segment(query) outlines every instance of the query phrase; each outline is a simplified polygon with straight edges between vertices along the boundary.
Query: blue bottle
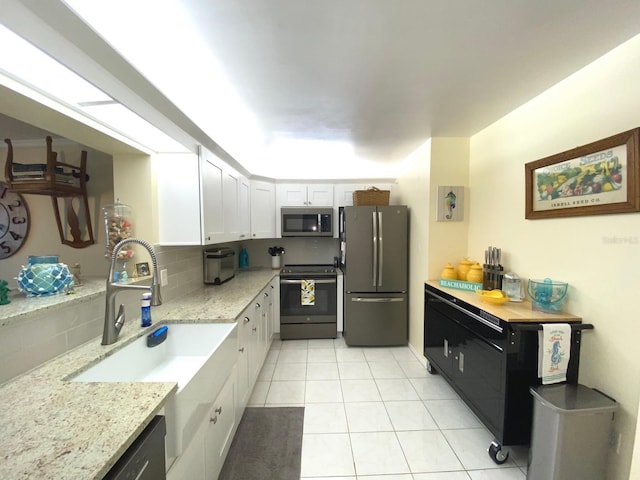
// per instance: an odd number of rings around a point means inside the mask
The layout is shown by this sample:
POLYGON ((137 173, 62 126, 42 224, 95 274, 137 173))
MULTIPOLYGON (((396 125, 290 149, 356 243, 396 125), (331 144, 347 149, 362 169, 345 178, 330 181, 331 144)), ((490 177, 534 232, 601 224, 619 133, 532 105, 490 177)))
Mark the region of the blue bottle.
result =
POLYGON ((243 246, 239 254, 239 268, 248 268, 249 264, 249 260, 247 251, 243 246))
POLYGON ((152 295, 149 291, 149 293, 144 293, 141 300, 141 327, 148 327, 152 325, 151 312, 151 301, 152 295))

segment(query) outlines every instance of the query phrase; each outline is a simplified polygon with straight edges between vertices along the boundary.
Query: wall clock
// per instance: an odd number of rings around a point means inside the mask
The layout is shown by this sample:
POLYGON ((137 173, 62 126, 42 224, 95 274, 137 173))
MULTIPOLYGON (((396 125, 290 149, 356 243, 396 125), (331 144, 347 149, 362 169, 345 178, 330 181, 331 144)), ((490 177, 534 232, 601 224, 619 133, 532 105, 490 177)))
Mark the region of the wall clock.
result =
POLYGON ((28 208, 23 196, 10 190, 7 184, 0 182, 0 260, 11 256, 19 250, 28 236, 30 223, 28 208))

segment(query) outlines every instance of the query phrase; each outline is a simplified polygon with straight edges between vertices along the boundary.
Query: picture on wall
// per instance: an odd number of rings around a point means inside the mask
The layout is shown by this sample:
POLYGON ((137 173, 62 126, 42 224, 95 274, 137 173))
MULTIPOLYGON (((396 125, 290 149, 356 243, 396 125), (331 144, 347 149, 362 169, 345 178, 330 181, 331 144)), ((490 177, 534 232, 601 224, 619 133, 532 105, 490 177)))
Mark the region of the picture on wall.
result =
POLYGON ((450 222, 463 221, 464 217, 464 186, 438 186, 437 199, 437 222, 450 222))
POLYGON ((555 155, 525 164, 525 183, 526 193, 525 218, 532 219, 633 212, 640 212, 639 179, 639 165, 640 127, 632 130, 555 155))

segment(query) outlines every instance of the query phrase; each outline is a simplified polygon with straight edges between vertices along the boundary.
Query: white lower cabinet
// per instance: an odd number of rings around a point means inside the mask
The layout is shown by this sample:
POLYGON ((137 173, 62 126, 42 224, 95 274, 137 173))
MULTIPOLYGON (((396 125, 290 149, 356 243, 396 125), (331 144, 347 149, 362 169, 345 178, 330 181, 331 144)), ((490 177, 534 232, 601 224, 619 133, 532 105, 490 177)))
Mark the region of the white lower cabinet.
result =
POLYGON ((200 480, 216 480, 223 465, 237 427, 236 405, 237 401, 237 368, 235 363, 226 381, 218 395, 201 421, 200 427, 187 447, 173 464, 167 474, 167 480, 183 480, 187 479, 200 480))
POLYGON ((213 405, 208 414, 208 427, 206 430, 204 442, 206 480, 216 480, 221 470, 230 447, 238 424, 238 420, 236 415, 237 395, 237 377, 235 366, 228 380, 213 405))
POLYGON ((171 466, 167 474, 168 480, 214 480, 218 478, 239 423, 271 344, 274 318, 278 293, 278 277, 275 277, 254 299, 236 320, 238 327, 238 353, 236 362, 231 366, 223 365, 219 367, 229 369, 229 375, 213 403, 207 405, 202 411, 206 413, 202 417, 197 431, 189 444, 171 466))

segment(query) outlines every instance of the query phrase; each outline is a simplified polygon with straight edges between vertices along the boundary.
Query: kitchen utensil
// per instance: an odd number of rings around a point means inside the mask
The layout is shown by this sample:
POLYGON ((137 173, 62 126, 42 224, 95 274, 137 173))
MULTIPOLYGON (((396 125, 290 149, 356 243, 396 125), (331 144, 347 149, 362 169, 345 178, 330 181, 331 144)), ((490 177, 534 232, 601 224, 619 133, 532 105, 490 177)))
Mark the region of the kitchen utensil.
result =
POLYGON ((528 292, 532 299, 532 305, 534 310, 552 313, 557 313, 561 311, 563 302, 568 291, 568 283, 558 281, 554 281, 546 277, 544 280, 528 280, 528 292))

